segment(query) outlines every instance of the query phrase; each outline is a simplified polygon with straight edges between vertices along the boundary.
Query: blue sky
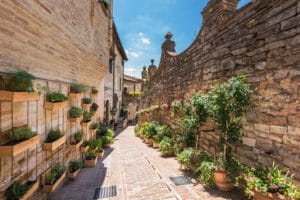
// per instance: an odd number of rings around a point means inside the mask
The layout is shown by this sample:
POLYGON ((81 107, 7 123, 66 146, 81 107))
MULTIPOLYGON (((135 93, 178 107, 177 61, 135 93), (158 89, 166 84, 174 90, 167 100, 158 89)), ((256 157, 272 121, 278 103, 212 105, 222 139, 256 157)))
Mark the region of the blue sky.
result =
MULTIPOLYGON (((155 59, 155 64, 159 65, 161 50, 161 45, 164 40, 164 36, 169 30, 173 35, 172 41, 173 39, 176 43, 176 51, 179 53, 185 50, 193 41, 197 35, 200 29, 202 21, 201 12, 209 0, 114 0, 114 19, 123 45, 129 59, 125 64, 125 74, 133 76, 140 77, 141 72, 144 65, 149 66, 150 64, 150 59, 155 59)), ((241 0, 239 7, 250 1, 251 0, 241 0)))

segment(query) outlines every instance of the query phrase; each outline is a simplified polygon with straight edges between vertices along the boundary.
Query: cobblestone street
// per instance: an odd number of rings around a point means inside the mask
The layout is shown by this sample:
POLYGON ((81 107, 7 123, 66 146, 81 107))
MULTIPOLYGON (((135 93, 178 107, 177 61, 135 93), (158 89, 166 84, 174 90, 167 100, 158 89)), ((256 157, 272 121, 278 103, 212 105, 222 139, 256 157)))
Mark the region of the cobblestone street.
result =
POLYGON ((180 167, 174 157, 168 158, 162 158, 158 151, 148 146, 140 139, 134 136, 134 127, 129 127, 117 135, 115 142, 111 149, 106 149, 105 155, 103 159, 99 161, 96 168, 83 168, 77 177, 74 181, 67 180, 64 185, 51 196, 51 200, 65 200, 69 199, 76 200, 85 200, 94 199, 95 187, 102 187, 117 186, 117 196, 111 197, 105 199, 121 200, 125 199, 142 200, 158 199, 171 200, 181 199, 185 200, 200 199, 210 199, 214 200, 229 199, 245 199, 236 191, 225 193, 214 190, 206 191, 202 186, 192 179, 192 183, 187 185, 176 186, 169 178, 185 175, 183 171, 179 170, 180 167))

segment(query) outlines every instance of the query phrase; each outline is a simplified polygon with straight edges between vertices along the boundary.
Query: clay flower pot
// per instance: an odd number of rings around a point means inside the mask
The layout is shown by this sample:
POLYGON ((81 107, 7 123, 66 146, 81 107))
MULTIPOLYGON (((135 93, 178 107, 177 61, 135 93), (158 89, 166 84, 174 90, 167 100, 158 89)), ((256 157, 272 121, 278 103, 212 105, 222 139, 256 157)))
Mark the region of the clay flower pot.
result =
POLYGON ((253 192, 254 194, 254 199, 257 200, 289 200, 289 198, 282 195, 278 196, 275 194, 267 193, 269 194, 265 195, 261 193, 255 189, 253 192))
POLYGON ((214 177, 215 183, 218 189, 222 191, 228 191, 232 190, 232 186, 228 181, 227 172, 223 169, 215 169, 214 173, 214 177))

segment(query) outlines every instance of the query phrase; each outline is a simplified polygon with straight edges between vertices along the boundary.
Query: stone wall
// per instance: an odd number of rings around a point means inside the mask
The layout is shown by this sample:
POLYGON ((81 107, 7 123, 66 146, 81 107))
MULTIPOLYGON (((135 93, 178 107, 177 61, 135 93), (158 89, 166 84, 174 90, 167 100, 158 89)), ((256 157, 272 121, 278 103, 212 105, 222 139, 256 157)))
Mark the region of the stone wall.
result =
MULTIPOLYGON (((109 52, 111 45, 112 22, 108 10, 95 0, 84 1, 80 0, 67 1, 37 0, 33 1, 21 0, 5 0, 0 2, 0 72, 3 74, 22 69, 27 71, 39 78, 33 84, 47 89, 42 91, 39 101, 33 102, 1 103, 0 116, 0 126, 1 132, 19 126, 27 124, 41 136, 40 144, 14 157, 0 157, 0 199, 4 199, 4 191, 16 180, 43 179, 44 173, 50 169, 52 164, 56 162, 63 162, 67 165, 69 160, 78 159, 82 156, 76 151, 72 152, 69 147, 71 136, 78 130, 83 129, 86 133, 90 131, 79 124, 71 123, 68 119, 68 111, 71 105, 81 105, 81 100, 69 100, 68 107, 52 113, 43 109, 46 91, 60 91, 67 95, 69 91, 70 83, 77 82, 96 87, 101 91, 101 83, 108 70, 109 52), (48 132, 51 128, 60 129, 67 137, 67 142, 54 153, 42 151, 42 144, 45 140, 48 132)), ((46 195, 38 191, 32 199, 45 199, 46 195)), ((92 121, 100 121, 100 113, 103 109, 98 111, 92 121)), ((103 103, 99 95, 95 100, 99 105, 103 103)))
MULTIPOLYGON (((234 75, 241 74, 247 75, 247 81, 253 89, 252 100, 255 105, 254 109, 246 114, 244 122, 244 130, 243 145, 236 146, 234 154, 244 162, 252 165, 257 160, 269 166, 274 160, 281 165, 291 168, 295 175, 296 179, 300 180, 300 98, 300 4, 299 0, 274 0, 254 1, 237 11, 238 0, 210 0, 207 6, 203 11, 203 24, 198 36, 190 47, 180 54, 176 54, 173 49, 174 45, 170 39, 170 34, 166 34, 166 40, 162 46, 162 54, 160 64, 157 71, 145 87, 145 94, 141 104, 145 108, 155 104, 170 103, 175 100, 187 101, 194 92, 206 92, 216 83, 225 81, 234 75)), ((212 153, 215 152, 215 135, 211 133, 204 133, 200 142, 201 147, 208 150, 212 153)))

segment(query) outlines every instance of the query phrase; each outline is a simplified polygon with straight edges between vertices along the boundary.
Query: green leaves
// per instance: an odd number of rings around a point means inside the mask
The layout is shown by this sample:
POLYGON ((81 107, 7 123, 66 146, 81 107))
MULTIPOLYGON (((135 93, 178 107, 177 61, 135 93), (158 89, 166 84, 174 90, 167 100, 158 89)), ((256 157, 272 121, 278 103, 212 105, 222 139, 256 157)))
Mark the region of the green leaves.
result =
POLYGON ((22 182, 16 182, 12 185, 11 185, 7 191, 6 196, 7 196, 7 200, 17 200, 21 199, 24 194, 30 189, 31 185, 20 183, 22 182))
POLYGON ((53 142, 55 141, 61 137, 62 137, 62 135, 60 131, 58 130, 50 130, 48 134, 46 142, 48 143, 53 142))
POLYGON ((33 137, 34 135, 34 131, 33 133, 31 129, 27 127, 22 127, 24 128, 14 128, 11 132, 7 133, 9 134, 7 135, 9 140, 13 142, 20 142, 28 139, 33 137))
POLYGON ((47 101, 52 102, 63 102, 68 100, 68 97, 65 95, 59 92, 51 92, 53 93, 48 93, 46 97, 47 101))
POLYGON ((8 86, 11 91, 20 92, 32 92, 34 91, 33 88, 32 80, 34 80, 37 78, 35 77, 29 73, 25 71, 21 70, 13 73, 12 74, 13 80, 11 80, 9 86, 8 86))
POLYGON ((69 167, 69 172, 72 173, 79 169, 83 168, 83 162, 80 160, 76 161, 71 161, 69 167))
POLYGON ((57 163, 52 167, 52 168, 51 172, 46 174, 45 179, 45 184, 47 185, 51 185, 55 184, 58 179, 60 178, 65 171, 66 169, 64 165, 57 163))
POLYGON ((69 113, 70 111, 70 116, 71 118, 75 118, 79 117, 83 114, 83 110, 81 108, 73 106, 70 110, 69 113))

